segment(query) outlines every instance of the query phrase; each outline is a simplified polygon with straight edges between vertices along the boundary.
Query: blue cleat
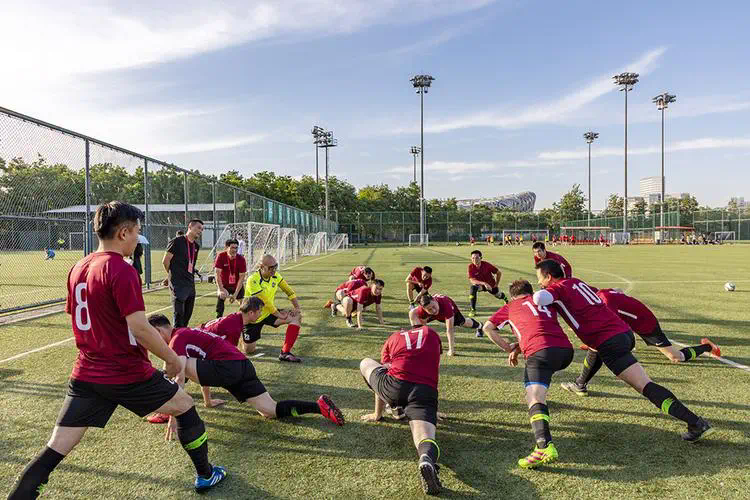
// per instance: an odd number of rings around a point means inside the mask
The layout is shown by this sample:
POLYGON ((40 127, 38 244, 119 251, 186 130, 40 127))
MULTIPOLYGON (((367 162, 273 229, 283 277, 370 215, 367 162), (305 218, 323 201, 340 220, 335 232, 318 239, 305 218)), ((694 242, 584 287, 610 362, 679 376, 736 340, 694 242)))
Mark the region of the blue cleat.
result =
POLYGON ((213 466, 211 476, 207 478, 202 477, 197 475, 194 483, 195 491, 199 493, 206 491, 225 479, 227 472, 226 468, 222 466, 213 466))

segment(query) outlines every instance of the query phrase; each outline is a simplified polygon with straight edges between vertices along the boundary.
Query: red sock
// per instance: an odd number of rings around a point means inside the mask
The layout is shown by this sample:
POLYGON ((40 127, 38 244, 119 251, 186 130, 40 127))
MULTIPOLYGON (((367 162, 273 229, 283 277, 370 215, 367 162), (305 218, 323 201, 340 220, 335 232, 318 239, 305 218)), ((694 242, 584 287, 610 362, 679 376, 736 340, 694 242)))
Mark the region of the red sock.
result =
POLYGON ((287 328, 284 343, 282 347, 282 352, 290 352, 299 335, 300 327, 299 325, 290 324, 287 328))

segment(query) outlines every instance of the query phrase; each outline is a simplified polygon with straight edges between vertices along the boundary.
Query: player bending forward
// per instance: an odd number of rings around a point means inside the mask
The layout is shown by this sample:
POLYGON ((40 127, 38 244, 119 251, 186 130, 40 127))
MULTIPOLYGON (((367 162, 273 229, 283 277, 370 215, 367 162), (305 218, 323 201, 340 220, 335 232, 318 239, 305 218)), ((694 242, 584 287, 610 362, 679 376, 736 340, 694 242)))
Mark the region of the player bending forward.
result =
POLYGON ((437 294, 432 296, 427 294, 421 297, 417 308, 409 311, 409 318, 412 326, 424 325, 434 320, 444 322, 446 326, 446 334, 449 346, 447 354, 451 356, 455 355, 455 332, 454 327, 458 326, 476 330, 478 338, 482 336, 481 324, 473 318, 465 319, 453 299, 447 296, 437 294))
POLYGON ((375 394, 375 412, 361 417, 365 421, 377 422, 382 419, 385 403, 395 408, 402 407, 409 424, 414 444, 417 450, 420 479, 424 492, 431 495, 438 494, 442 486, 438 477, 439 468, 437 464, 441 452, 435 440, 437 423, 439 366, 442 345, 438 334, 427 325, 412 330, 395 332, 389 336, 382 349, 380 363, 370 358, 363 359, 360 364, 360 371, 368 386, 375 394))
POLYGON ((469 294, 470 302, 470 308, 469 317, 473 318, 476 313, 477 292, 482 291, 488 292, 497 298, 503 300, 507 303, 507 299, 504 293, 500 291, 498 287, 502 274, 500 270, 488 262, 482 260, 482 253, 478 250, 471 251, 471 262, 468 266, 468 277, 471 285, 469 294))
POLYGON ((432 283, 432 269, 429 265, 422 267, 415 267, 405 279, 407 297, 410 303, 410 308, 415 308, 420 297, 428 293, 432 283), (418 293, 415 298, 414 292, 418 293))
MULTIPOLYGON (((338 425, 344 425, 344 416, 327 395, 321 395, 316 402, 289 400, 285 400, 277 403, 266 390, 262 382, 258 379, 253 365, 247 357, 234 346, 213 333, 187 328, 174 329, 165 315, 155 314, 149 316, 149 323, 157 329, 164 340, 181 359, 184 367, 177 379, 182 386, 186 378, 206 387, 221 387, 227 390, 240 402, 246 402, 266 418, 281 418, 317 412, 338 425)), ((251 315, 259 316, 263 308, 263 302, 257 298, 248 298, 246 302, 251 315)), ((172 418, 167 431, 167 439, 171 439, 174 430, 172 418)))
MULTIPOLYGON (((634 336, 628 325, 609 309, 587 284, 576 278, 565 279, 562 268, 557 262, 550 260, 543 260, 536 265, 537 278, 540 286, 544 289, 535 293, 533 297, 534 305, 543 306, 556 305, 565 320, 581 341, 597 351, 603 363, 619 378, 635 389, 665 413, 685 422, 688 430, 681 435, 684 440, 693 442, 709 434, 714 430, 708 422, 691 411, 668 389, 651 381, 642 366, 631 352, 635 344, 634 336)), ((593 368, 584 364, 583 378, 587 377, 586 371, 593 368)))
POLYGON ((484 331, 495 344, 510 353, 508 361, 511 366, 517 366, 519 352, 526 360, 524 374, 525 391, 531 425, 535 441, 535 449, 526 457, 518 460, 518 465, 523 468, 534 468, 545 463, 554 462, 558 457, 558 452, 552 441, 549 423, 549 410, 545 400, 553 374, 569 366, 573 358, 573 347, 557 321, 557 311, 553 308, 535 305, 532 298, 533 288, 527 280, 516 280, 509 287, 510 303, 498 310, 484 325, 484 331), (519 342, 510 344, 500 336, 498 331, 508 324, 519 342))
POLYGON ((379 279, 374 279, 370 285, 361 280, 353 280, 342 284, 336 289, 335 296, 336 302, 328 301, 324 307, 331 307, 331 314, 334 318, 338 312, 344 316, 348 327, 355 327, 352 319, 352 315, 356 310, 357 318, 357 328, 362 330, 362 318, 364 309, 371 304, 375 304, 376 308, 376 312, 380 324, 385 326, 381 304, 382 294, 385 283, 379 279))
POLYGON ((355 266, 350 273, 348 280, 360 280, 369 281, 375 279, 375 272, 369 267, 362 265, 360 266, 355 266))
POLYGON ((563 270, 565 278, 572 278, 572 267, 568 261, 561 255, 553 252, 547 251, 544 243, 540 242, 536 242, 532 246, 534 265, 538 264, 540 261, 548 259, 558 262, 563 270))

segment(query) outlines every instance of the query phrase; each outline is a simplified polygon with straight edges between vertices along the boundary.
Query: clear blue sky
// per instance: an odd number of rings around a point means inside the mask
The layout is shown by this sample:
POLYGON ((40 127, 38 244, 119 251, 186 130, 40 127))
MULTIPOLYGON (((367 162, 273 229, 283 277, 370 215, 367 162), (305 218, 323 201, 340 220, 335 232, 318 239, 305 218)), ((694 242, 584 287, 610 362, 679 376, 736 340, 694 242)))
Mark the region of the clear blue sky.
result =
POLYGON ((425 101, 425 188, 427 197, 480 197, 530 190, 537 193, 537 208, 548 207, 576 182, 586 189, 586 145, 581 134, 590 129, 600 133, 592 161, 593 209, 602 208, 609 193, 623 193, 623 96, 610 81, 613 74, 627 70, 641 73, 641 81, 629 96, 629 195, 639 195, 639 178, 660 173, 660 115, 650 99, 666 89, 678 97, 667 113, 667 192, 692 192, 702 204, 723 205, 734 195, 750 197, 750 33, 747 29, 750 9, 748 2, 537 2, 478 0, 198 1, 126 2, 42 2, 9 0, 0 5, 0 44, 16 48, 4 62, 0 104, 126 147, 208 173, 237 169, 245 176, 264 169, 294 176, 314 173, 314 152, 310 131, 314 123, 333 130, 340 146, 331 151, 331 172, 358 186, 384 182, 394 187, 408 183, 412 174, 411 146, 419 144, 419 100, 408 80, 415 73, 431 73, 436 79, 425 101))

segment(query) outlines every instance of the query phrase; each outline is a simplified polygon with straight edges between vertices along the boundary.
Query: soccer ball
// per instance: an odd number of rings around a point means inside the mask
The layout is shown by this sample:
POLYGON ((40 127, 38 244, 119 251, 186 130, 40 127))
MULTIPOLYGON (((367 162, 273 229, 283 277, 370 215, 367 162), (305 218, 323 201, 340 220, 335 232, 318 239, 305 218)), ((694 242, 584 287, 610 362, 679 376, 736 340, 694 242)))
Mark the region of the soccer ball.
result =
POLYGON ((736 287, 734 283, 730 282, 726 282, 728 283, 725 283, 724 287, 726 291, 731 292, 735 291, 736 287))

